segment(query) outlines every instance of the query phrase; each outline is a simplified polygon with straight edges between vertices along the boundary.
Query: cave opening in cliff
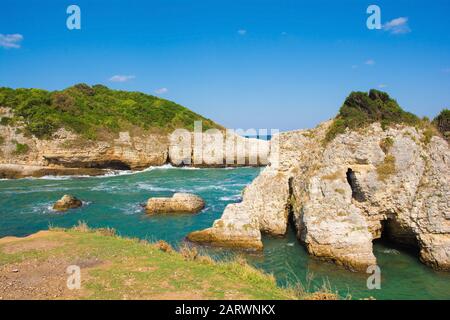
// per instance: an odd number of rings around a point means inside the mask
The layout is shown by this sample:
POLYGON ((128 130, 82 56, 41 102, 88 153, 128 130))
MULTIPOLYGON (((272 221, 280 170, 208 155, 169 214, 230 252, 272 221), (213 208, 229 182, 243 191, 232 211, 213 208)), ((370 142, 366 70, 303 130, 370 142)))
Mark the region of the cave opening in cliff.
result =
POLYGON ((374 239, 374 244, 380 244, 384 247, 391 249, 401 250, 403 252, 408 253, 415 256, 419 255, 420 248, 416 237, 411 229, 402 225, 394 218, 388 218, 380 222, 381 228, 379 236, 377 239, 374 239))
POLYGON ((95 161, 79 163, 76 164, 76 167, 83 168, 107 169, 118 170, 131 170, 131 167, 126 163, 120 160, 107 160, 103 161, 95 161))
POLYGON ((127 164, 120 160, 109 160, 107 161, 98 161, 89 163, 88 167, 92 168, 103 169, 122 170, 131 170, 131 167, 127 164))
POLYGON ((101 169, 124 170, 131 170, 130 165, 120 160, 115 159, 109 160, 93 160, 89 161, 85 160, 72 160, 68 161, 67 159, 54 158, 48 157, 44 157, 47 163, 47 164, 51 164, 58 165, 68 168, 90 168, 101 169))
POLYGON ((293 204, 294 200, 293 189, 293 177, 288 178, 288 201, 287 205, 288 215, 287 226, 286 231, 289 227, 290 228, 295 232, 293 233, 297 233, 296 226, 294 218, 294 211, 293 204))
POLYGON ((364 194, 357 180, 355 172, 350 168, 347 169, 346 175, 347 181, 351 188, 352 192, 352 196, 355 200, 359 202, 363 202, 366 201, 364 194))

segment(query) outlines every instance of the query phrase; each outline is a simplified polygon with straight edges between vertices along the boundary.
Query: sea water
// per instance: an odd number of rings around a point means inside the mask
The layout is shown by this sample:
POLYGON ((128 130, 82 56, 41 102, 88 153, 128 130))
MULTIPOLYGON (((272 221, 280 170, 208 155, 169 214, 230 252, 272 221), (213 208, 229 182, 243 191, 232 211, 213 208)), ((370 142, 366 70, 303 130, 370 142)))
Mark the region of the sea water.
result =
MULTIPOLYGON (((87 222, 90 227, 113 227, 121 236, 136 237, 153 241, 162 239, 177 247, 189 232, 209 227, 219 218, 227 204, 241 201, 241 192, 261 171, 257 168, 215 169, 183 169, 164 166, 147 169, 140 173, 125 172, 99 177, 47 177, 0 181, 0 236, 25 236, 51 226, 60 227, 70 227, 81 221, 87 222), (191 192, 200 195, 206 202, 205 210, 196 215, 169 215, 149 216, 145 214, 142 206, 150 196, 170 196, 175 192, 191 192), (52 204, 64 194, 71 194, 83 200, 85 204, 80 208, 63 213, 52 211, 52 204)), ((335 265, 310 257, 296 239, 293 229, 289 229, 287 235, 282 238, 264 237, 264 253, 244 253, 250 263, 275 275, 280 285, 294 285, 300 281, 305 289, 315 290, 324 284, 344 296, 348 294, 353 298, 402 299, 450 299, 450 274, 436 271, 421 264, 416 252, 411 252, 379 243, 374 244, 374 251, 381 269, 381 290, 368 290, 366 284, 369 274, 353 273, 335 265)), ((218 250, 206 250, 211 254, 221 258, 233 255, 236 251, 218 250)))

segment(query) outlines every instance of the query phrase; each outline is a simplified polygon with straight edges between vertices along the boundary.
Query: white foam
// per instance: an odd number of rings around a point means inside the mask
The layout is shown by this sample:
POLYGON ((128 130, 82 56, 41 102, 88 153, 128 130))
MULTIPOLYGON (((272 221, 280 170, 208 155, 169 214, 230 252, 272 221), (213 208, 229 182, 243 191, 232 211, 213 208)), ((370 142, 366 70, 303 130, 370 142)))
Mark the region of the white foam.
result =
POLYGON ((219 199, 219 200, 226 201, 234 201, 241 200, 241 195, 239 194, 235 195, 229 196, 224 196, 219 199))

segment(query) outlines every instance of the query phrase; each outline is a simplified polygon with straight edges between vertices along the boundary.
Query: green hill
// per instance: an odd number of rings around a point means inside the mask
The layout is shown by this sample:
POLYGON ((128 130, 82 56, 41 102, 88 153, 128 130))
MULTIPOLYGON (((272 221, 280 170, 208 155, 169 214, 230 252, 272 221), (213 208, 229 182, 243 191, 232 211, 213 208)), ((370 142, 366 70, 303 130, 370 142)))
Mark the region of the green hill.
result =
POLYGON ((4 125, 18 125, 23 124, 27 134, 33 135, 39 138, 48 138, 58 129, 62 127, 80 134, 89 139, 96 139, 99 132, 116 133, 123 130, 138 129, 146 131, 155 131, 168 132, 177 128, 193 129, 194 121, 203 120, 203 129, 216 128, 221 128, 218 124, 197 114, 186 108, 173 102, 150 95, 138 92, 132 92, 113 90, 101 85, 90 86, 86 84, 78 84, 61 91, 49 91, 38 89, 22 89, 0 88, 0 107, 11 108, 14 114, 11 118, 3 117, 0 123, 4 125))
POLYGON ((392 99, 387 93, 373 89, 368 92, 352 92, 346 99, 329 129, 326 136, 326 142, 333 140, 339 134, 344 133, 346 129, 355 130, 364 128, 373 123, 378 122, 385 128, 391 125, 398 124, 402 124, 417 127, 425 130, 432 134, 437 134, 436 128, 432 126, 428 119, 421 119, 415 115, 402 109, 399 105, 396 100, 392 99))

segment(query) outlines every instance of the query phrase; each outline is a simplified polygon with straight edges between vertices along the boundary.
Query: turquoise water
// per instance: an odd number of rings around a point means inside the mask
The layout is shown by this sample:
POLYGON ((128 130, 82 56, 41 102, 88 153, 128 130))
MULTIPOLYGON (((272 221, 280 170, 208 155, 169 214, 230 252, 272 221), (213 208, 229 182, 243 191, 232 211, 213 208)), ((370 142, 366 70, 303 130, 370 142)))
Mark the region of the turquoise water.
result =
MULTIPOLYGON (((53 178, 6 180, 0 181, 0 237, 11 235, 24 236, 46 228, 50 225, 62 227, 71 227, 80 220, 86 221, 90 227, 113 227, 123 236, 137 237, 150 240, 163 239, 175 245, 179 244, 189 232, 209 227, 215 219, 219 218, 227 204, 240 201, 240 194, 243 188, 257 176, 260 169, 252 168, 226 169, 178 169, 167 167, 149 169, 144 172, 103 177, 53 178), (146 216, 141 206, 150 196, 170 196, 175 192, 193 192, 203 197, 208 205, 201 213, 195 215, 159 216, 146 216), (50 209, 53 203, 66 193, 75 195, 88 203, 81 208, 64 213, 57 213, 50 209)), ((313 289, 325 282, 342 294, 350 293, 353 298, 362 298, 372 296, 378 299, 450 299, 450 274, 437 272, 423 265, 419 262, 416 254, 394 249, 382 244, 376 244, 374 249, 382 272, 381 290, 367 290, 366 285, 367 275, 349 272, 332 264, 317 260, 308 256, 302 246, 298 243, 292 230, 283 238, 264 238, 264 252, 260 254, 245 254, 251 263, 275 275, 280 284, 293 283, 300 281, 307 287, 307 278, 314 277, 308 288, 313 289)), ((210 253, 220 256, 233 254, 222 250, 209 250, 210 253)))

